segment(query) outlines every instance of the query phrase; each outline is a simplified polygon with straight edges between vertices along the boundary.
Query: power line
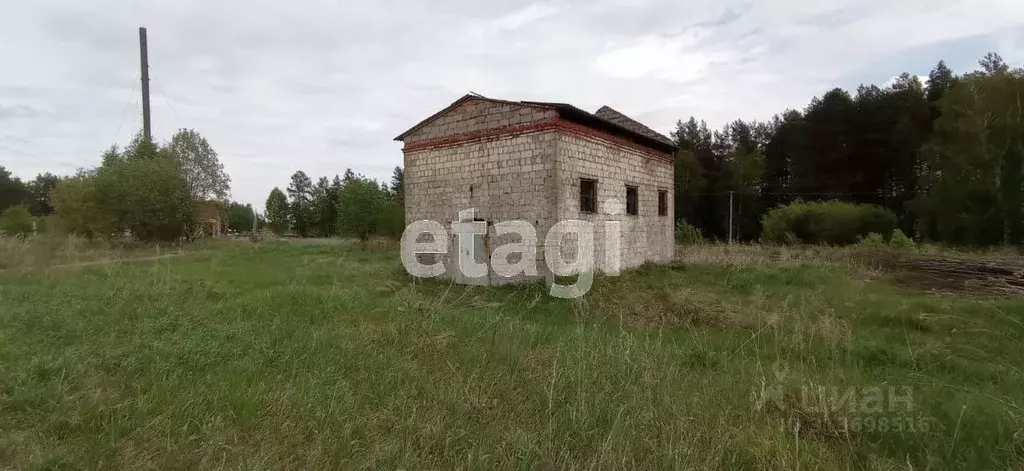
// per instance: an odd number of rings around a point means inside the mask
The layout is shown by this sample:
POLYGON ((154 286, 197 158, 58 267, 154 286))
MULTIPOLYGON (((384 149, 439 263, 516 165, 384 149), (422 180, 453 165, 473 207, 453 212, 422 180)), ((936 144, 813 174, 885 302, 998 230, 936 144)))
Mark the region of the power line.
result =
POLYGON ((112 146, 117 145, 117 140, 119 136, 120 131, 124 122, 124 119, 130 106, 132 103, 134 96, 136 87, 139 83, 139 75, 137 74, 133 80, 133 87, 131 88, 130 93, 119 121, 115 135, 112 141, 112 146))
MULTIPOLYGON (((170 102, 169 96, 166 92, 162 87, 162 81, 160 84, 160 89, 163 93, 160 93, 161 97, 165 102, 180 125, 182 121, 176 110, 176 107, 170 102)), ((150 78, 154 85, 157 85, 157 81, 151 69, 150 78)))

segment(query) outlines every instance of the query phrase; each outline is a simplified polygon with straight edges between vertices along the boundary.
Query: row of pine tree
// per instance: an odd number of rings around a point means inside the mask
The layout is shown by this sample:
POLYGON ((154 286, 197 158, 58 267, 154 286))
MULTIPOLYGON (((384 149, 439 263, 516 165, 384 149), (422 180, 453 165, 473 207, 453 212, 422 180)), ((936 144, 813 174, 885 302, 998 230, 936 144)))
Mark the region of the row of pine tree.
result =
POLYGON ((862 85, 852 94, 838 87, 812 99, 804 111, 787 110, 765 122, 736 120, 715 131, 696 118, 678 122, 672 136, 681 149, 676 161, 676 217, 698 227, 707 238, 725 239, 729 231, 729 204, 732 196, 734 233, 741 241, 758 239, 762 216, 773 207, 797 200, 838 200, 879 205, 896 213, 903 231, 922 239, 957 244, 1018 244, 1022 242, 1022 179, 1022 140, 1024 133, 1020 95, 1024 87, 1024 70, 1009 68, 998 54, 990 53, 979 62, 980 69, 957 76, 941 60, 930 74, 926 84, 906 72, 887 86, 862 85))

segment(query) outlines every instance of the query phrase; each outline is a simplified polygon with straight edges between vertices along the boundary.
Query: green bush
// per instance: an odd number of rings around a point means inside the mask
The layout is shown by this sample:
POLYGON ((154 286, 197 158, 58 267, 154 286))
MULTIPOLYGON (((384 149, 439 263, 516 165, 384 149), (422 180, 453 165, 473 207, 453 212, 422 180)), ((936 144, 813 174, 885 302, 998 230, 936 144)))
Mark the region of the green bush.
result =
POLYGON ((703 243, 704 239, 700 231, 685 220, 676 221, 675 232, 676 243, 681 244, 690 245, 703 243))
POLYGON ((56 186, 51 194, 51 201, 60 220, 62 226, 67 232, 90 238, 110 235, 116 231, 116 221, 110 219, 111 215, 102 208, 96 189, 95 171, 82 171, 74 176, 64 179, 56 186))
POLYGON ((896 228, 892 233, 888 244, 893 248, 900 250, 912 250, 916 249, 916 245, 913 240, 900 230, 896 228))
POLYGON ((877 233, 870 233, 865 236, 861 237, 857 244, 858 247, 878 250, 888 248, 888 246, 883 236, 877 233))
POLYGON ((766 243, 781 244, 803 243, 810 244, 848 245, 858 242, 862 237, 872 233, 879 234, 890 234, 896 228, 897 218, 893 213, 874 205, 848 203, 835 200, 830 201, 808 202, 798 201, 772 209, 762 219, 763 230, 762 241, 766 243))
POLYGON ((894 229, 888 240, 880 234, 874 232, 861 237, 856 246, 863 248, 877 250, 882 250, 891 249, 899 251, 911 251, 916 250, 916 244, 899 229, 894 229))
POLYGON ((100 167, 65 180, 56 187, 52 195, 53 204, 62 223, 69 232, 90 237, 116 236, 127 233, 142 241, 161 241, 174 240, 182 235, 186 226, 195 219, 195 207, 178 161, 161 156, 147 158, 137 157, 123 157, 115 155, 105 159, 100 167))
POLYGON ((0 228, 7 236, 27 236, 33 234, 33 218, 27 207, 23 205, 7 208, 0 216, 0 228))

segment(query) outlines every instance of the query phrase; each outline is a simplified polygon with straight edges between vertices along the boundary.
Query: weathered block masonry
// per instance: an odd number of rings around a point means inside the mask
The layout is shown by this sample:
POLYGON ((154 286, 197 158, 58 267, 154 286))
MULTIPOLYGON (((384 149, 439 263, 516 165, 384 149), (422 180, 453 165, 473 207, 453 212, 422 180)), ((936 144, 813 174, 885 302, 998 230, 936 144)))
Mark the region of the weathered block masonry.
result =
MULTIPOLYGON (((497 100, 468 94, 396 138, 404 143, 405 221, 432 220, 447 226, 464 210, 475 207, 475 219, 488 222, 488 235, 480 241, 477 261, 487 263, 495 247, 518 240, 517 236, 496 236, 492 224, 512 220, 525 220, 537 229, 538 245, 542 245, 549 229, 560 220, 584 220, 596 224, 594 242, 596 269, 603 272, 606 266, 604 233, 600 224, 605 221, 621 222, 620 251, 621 268, 635 267, 647 262, 664 262, 672 259, 674 247, 673 162, 676 147, 672 141, 606 106, 592 114, 567 104, 497 100)), ((537 277, 521 276, 506 280, 492 271, 486 278, 466 279, 456 269, 457 246, 453 234, 444 260, 450 277, 461 283, 498 284, 548 276, 543 247, 537 247, 537 277)))

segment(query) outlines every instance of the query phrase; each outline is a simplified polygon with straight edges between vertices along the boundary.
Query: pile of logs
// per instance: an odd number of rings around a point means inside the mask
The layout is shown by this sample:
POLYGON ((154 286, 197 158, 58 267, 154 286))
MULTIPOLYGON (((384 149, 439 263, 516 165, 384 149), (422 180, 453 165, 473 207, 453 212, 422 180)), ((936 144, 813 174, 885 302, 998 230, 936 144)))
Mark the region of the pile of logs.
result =
POLYGON ((1000 260, 972 260, 936 257, 907 257, 891 260, 891 268, 912 276, 927 277, 935 286, 953 290, 978 291, 1009 295, 1024 295, 1024 264, 1000 260))

